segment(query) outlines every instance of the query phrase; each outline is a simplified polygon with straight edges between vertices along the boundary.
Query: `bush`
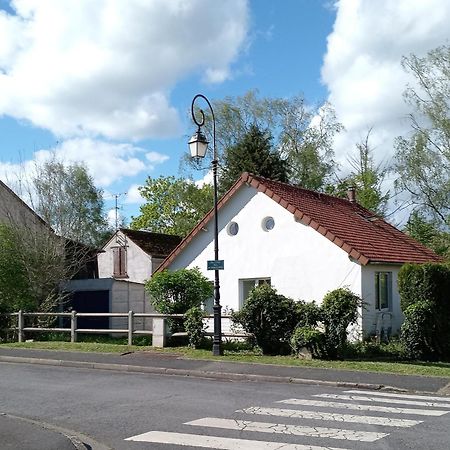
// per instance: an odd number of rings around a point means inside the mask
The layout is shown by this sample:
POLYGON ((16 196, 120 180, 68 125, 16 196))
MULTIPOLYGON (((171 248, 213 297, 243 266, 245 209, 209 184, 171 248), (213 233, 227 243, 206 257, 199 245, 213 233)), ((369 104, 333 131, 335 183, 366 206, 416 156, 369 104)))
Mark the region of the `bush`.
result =
POLYGON ((184 326, 187 333, 188 334, 189 346, 193 348, 197 348, 201 346, 205 336, 206 327, 203 321, 205 314, 203 310, 197 306, 194 306, 187 311, 184 316, 184 326))
POLYGON ((325 296, 321 307, 322 319, 325 330, 325 342, 326 352, 329 358, 333 359, 342 356, 347 340, 347 330, 350 325, 356 324, 358 317, 358 310, 362 305, 362 300, 355 294, 347 288, 341 288, 328 292, 325 296))
POLYGON ((277 293, 275 289, 268 285, 264 284, 252 290, 246 302, 240 311, 233 313, 232 317, 232 321, 242 326, 245 331, 254 335, 256 343, 261 349, 264 354, 276 354, 287 353, 289 350, 289 343, 291 335, 298 321, 294 300, 291 299, 277 293))
MULTIPOLYGON (((145 289, 149 293, 151 303, 158 312, 164 314, 183 314, 193 307, 200 307, 202 303, 213 295, 213 284, 196 268, 191 269, 182 269, 175 271, 169 271, 165 270, 154 274, 150 280, 146 282, 145 289)), ((183 328, 175 325, 177 321, 169 320, 168 322, 171 327, 173 332, 183 328)))
POLYGON ((294 354, 298 355, 305 347, 310 353, 313 358, 320 358, 324 356, 324 350, 325 338, 324 333, 318 330, 314 329, 310 327, 297 327, 294 331, 291 337, 290 341, 290 345, 294 354))
POLYGON ((405 318, 401 328, 401 341, 404 347, 406 356, 411 359, 422 360, 436 360, 443 352, 436 335, 436 320, 433 302, 422 300, 409 305, 404 312, 405 318))
POLYGON ((402 310, 405 311, 412 304, 421 300, 428 300, 435 303, 437 307, 441 308, 446 314, 450 314, 450 265, 446 264, 427 263, 425 264, 407 264, 403 265, 398 274, 398 286, 401 300, 400 301, 402 310))
POLYGON ((316 327, 318 323, 322 321, 322 312, 321 307, 316 304, 315 301, 309 302, 299 300, 295 305, 296 314, 298 319, 297 327, 316 327))

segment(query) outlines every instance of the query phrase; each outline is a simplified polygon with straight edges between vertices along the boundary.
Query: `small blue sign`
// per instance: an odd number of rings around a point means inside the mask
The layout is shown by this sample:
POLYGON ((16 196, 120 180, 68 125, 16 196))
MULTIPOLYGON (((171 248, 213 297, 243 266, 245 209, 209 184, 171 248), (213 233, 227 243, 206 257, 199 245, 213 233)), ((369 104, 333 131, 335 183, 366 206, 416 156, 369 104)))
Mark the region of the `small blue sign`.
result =
POLYGON ((208 260, 207 263, 207 270, 223 270, 224 268, 224 260, 208 260))

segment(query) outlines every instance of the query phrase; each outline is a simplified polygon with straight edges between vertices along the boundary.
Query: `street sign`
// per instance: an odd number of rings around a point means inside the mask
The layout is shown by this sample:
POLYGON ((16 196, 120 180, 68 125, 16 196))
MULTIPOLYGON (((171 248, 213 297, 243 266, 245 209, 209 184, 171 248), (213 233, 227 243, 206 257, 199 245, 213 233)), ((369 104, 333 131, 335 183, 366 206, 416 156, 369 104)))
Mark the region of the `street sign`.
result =
POLYGON ((208 260, 207 263, 207 270, 223 270, 224 268, 224 260, 208 260))

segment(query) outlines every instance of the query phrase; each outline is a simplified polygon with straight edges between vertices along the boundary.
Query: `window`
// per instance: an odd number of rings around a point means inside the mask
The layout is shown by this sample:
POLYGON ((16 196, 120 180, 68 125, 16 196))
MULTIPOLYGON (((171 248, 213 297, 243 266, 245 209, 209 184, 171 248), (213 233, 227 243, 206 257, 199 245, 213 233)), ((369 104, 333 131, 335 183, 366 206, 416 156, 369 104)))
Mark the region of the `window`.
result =
POLYGON ((271 283, 271 279, 269 278, 260 278, 256 279, 248 279, 240 280, 240 291, 241 295, 240 296, 240 306, 241 308, 244 304, 250 293, 253 288, 266 284, 270 285, 271 283))
POLYGON ((265 217, 262 222, 262 227, 264 231, 269 231, 273 229, 275 225, 275 222, 273 218, 273 217, 268 216, 270 217, 265 217))
POLYGON ((113 250, 113 277, 127 277, 126 266, 126 248, 121 246, 119 247, 115 247, 111 250, 113 250))
POLYGON ((375 308, 378 310, 387 309, 391 306, 392 286, 392 272, 375 272, 375 308))
POLYGON ((227 231, 230 236, 236 236, 239 230, 239 225, 235 222, 230 222, 227 228, 227 231))

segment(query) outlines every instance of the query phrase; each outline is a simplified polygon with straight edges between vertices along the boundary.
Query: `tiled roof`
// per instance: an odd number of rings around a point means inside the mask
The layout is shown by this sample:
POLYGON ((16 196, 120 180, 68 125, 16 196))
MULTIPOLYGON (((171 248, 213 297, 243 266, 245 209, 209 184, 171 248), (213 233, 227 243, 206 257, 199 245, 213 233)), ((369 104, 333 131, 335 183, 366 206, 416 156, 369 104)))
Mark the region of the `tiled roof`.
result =
MULTIPOLYGON (((354 202, 279 182, 252 175, 245 172, 229 191, 223 196, 218 205, 219 210, 230 199, 239 188, 246 184, 251 186, 268 196, 292 213, 298 221, 311 227, 348 253, 353 258, 363 265, 370 263, 395 263, 399 264, 407 262, 417 263, 434 262, 441 262, 442 258, 429 249, 397 229, 378 216, 354 202)), ((188 244, 196 234, 214 216, 211 210, 205 217, 167 258, 158 270, 164 270, 188 244)))
POLYGON ((178 236, 152 232, 120 228, 120 231, 123 233, 137 245, 148 254, 154 257, 165 257, 171 253, 177 245, 181 242, 182 238, 178 236))

